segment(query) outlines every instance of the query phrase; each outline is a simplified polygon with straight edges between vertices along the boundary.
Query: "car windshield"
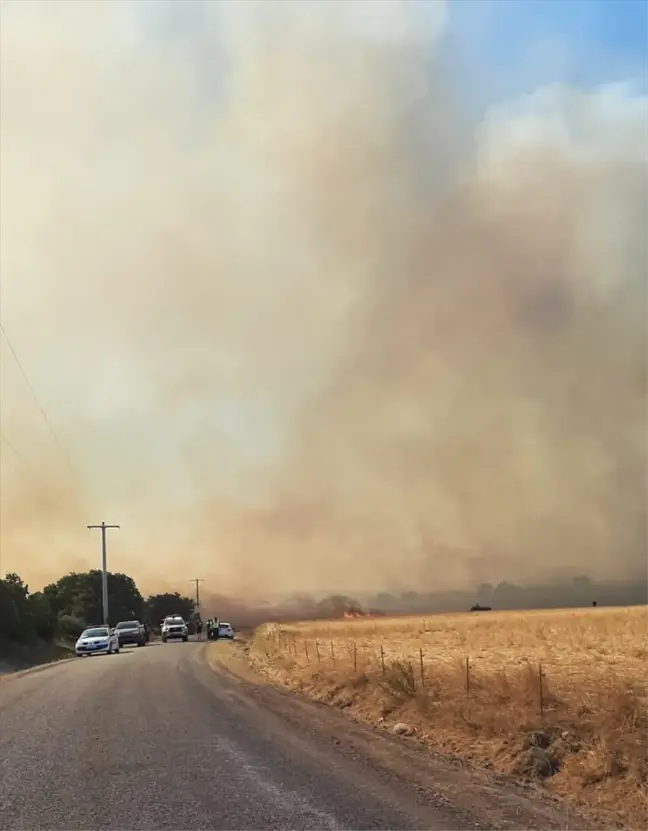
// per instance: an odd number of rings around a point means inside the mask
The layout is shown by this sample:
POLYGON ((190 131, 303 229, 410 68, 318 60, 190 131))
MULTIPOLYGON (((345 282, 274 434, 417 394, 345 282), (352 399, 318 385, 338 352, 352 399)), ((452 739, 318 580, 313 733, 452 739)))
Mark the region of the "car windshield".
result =
POLYGON ((84 631, 81 636, 83 638, 93 638, 108 637, 110 631, 106 628, 92 628, 84 631))
POLYGON ((139 623, 136 621, 131 621, 127 622, 121 622, 117 624, 116 629, 134 629, 139 628, 139 623))

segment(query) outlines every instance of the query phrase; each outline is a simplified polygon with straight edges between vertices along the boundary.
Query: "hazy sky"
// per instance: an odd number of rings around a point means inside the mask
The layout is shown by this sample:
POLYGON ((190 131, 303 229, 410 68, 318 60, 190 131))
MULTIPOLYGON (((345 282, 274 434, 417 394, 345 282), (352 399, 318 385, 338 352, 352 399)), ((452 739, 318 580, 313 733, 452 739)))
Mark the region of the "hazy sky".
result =
POLYGON ((0 571, 17 570, 36 587, 66 570, 97 565, 100 540, 84 526, 103 520, 123 526, 110 537, 110 567, 131 573, 145 588, 188 589, 187 578, 202 575, 215 591, 250 591, 468 586, 483 580, 543 578, 562 568, 619 578, 646 571, 646 254, 648 123, 645 2, 271 2, 3 2, 0 35, 0 298, 2 323, 62 447, 57 445, 3 337, 1 359, 0 571))

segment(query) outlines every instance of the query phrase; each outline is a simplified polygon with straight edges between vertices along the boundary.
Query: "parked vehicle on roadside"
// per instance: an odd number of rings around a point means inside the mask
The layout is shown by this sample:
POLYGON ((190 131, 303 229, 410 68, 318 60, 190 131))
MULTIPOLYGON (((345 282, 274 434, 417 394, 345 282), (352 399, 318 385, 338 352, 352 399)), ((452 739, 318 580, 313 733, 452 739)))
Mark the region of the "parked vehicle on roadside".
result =
POLYGON ((76 642, 75 647, 76 656, 82 657, 99 654, 106 654, 119 653, 120 649, 119 641, 118 637, 113 630, 106 626, 89 627, 84 630, 76 642))
POLYGON ((225 622, 220 622, 218 629, 218 638, 229 639, 234 639, 234 631, 232 627, 229 623, 225 622))
POLYGON ((147 640, 144 626, 136 619, 131 621, 122 621, 116 624, 115 631, 119 640, 120 648, 129 645, 135 645, 139 647, 146 645, 147 640))

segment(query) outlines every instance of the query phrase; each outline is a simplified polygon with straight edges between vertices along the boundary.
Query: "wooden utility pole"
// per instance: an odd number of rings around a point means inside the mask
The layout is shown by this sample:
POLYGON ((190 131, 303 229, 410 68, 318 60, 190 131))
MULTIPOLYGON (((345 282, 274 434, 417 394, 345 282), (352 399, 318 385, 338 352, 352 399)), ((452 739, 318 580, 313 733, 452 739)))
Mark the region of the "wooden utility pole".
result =
POLYGON ((200 615, 200 601, 199 584, 205 580, 202 578, 193 578, 189 581, 195 583, 196 591, 196 611, 199 617, 200 615))

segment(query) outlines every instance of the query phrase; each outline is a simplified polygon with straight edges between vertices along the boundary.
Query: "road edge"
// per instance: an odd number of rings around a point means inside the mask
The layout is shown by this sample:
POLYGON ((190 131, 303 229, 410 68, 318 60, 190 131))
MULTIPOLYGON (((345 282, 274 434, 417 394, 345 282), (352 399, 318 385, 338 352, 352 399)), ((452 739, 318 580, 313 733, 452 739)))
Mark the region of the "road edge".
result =
POLYGON ((200 655, 213 672, 224 672, 238 680, 262 686, 269 686, 268 680, 253 668, 245 655, 246 641, 241 640, 227 643, 227 653, 218 651, 218 642, 205 643, 200 655))
POLYGON ((24 676, 40 672, 78 660, 77 655, 69 658, 58 659, 21 670, 0 674, 0 684, 3 684, 11 680, 24 677, 24 676))
POLYGON ((199 656, 214 674, 224 674, 238 682, 272 689, 284 695, 295 697, 305 703, 333 710, 349 719, 353 724, 368 731, 408 745, 413 744, 430 756, 431 760, 454 767, 458 766, 488 789, 492 787, 508 787, 524 798, 544 805, 565 814, 574 825, 569 827, 579 828, 590 827, 610 828, 610 825, 596 825, 595 818, 591 815, 587 805, 573 803, 530 780, 510 774, 495 771, 460 754, 449 754, 435 748, 418 736, 396 735, 365 719, 356 717, 352 714, 327 702, 320 702, 308 695, 267 678, 252 665, 247 654, 250 641, 241 639, 228 645, 227 651, 217 649, 217 643, 206 643, 199 656))

